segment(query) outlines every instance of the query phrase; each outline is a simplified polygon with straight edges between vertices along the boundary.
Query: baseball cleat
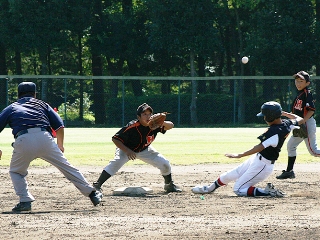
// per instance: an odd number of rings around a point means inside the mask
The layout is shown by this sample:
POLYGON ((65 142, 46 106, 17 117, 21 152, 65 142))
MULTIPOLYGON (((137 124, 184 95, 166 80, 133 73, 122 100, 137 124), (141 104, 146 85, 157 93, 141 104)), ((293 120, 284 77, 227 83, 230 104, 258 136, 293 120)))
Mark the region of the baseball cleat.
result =
POLYGON ((17 204, 12 210, 14 212, 29 211, 31 211, 31 202, 21 202, 17 204))
POLYGON ((196 187, 192 188, 192 192, 198 194, 207 194, 212 192, 214 191, 209 191, 209 187, 207 186, 194 186, 196 187))
POLYGON ((97 191, 102 192, 102 189, 99 183, 100 182, 93 182, 93 186, 97 191))
POLYGON ((284 197, 286 194, 280 190, 275 188, 273 184, 271 183, 267 183, 267 185, 265 189, 265 192, 269 194, 272 197, 284 197))
POLYGON ((275 178, 280 179, 286 179, 290 178, 291 179, 295 178, 295 174, 293 170, 289 171, 283 170, 281 175, 280 175, 275 178))
POLYGON ((97 191, 92 191, 90 195, 89 196, 90 199, 94 206, 97 206, 101 202, 103 195, 101 192, 97 191))
POLYGON ((173 182, 172 180, 169 184, 165 184, 164 189, 167 193, 174 192, 182 192, 182 190, 176 186, 173 182))

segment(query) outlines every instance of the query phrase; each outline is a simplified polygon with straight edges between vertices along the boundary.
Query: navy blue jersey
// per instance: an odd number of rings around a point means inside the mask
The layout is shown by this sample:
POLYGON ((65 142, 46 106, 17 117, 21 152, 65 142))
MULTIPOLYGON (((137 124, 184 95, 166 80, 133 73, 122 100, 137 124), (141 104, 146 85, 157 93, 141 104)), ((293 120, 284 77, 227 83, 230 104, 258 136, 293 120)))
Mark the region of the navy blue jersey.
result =
POLYGON ((0 114, 0 132, 4 129, 7 124, 12 128, 12 134, 15 136, 19 131, 24 130, 31 128, 46 128, 51 133, 51 126, 55 131, 64 126, 63 122, 59 115, 50 107, 50 105, 41 100, 31 97, 24 97, 6 107, 0 114))
POLYGON ((298 126, 298 122, 296 120, 282 119, 282 123, 280 124, 274 124, 269 127, 266 132, 259 136, 258 138, 264 146, 265 147, 260 153, 263 157, 269 160, 277 160, 282 147, 287 137, 294 126, 298 126))
POLYGON ((292 107, 292 113, 293 113, 303 118, 305 118, 304 117, 308 111, 315 111, 316 109, 315 110, 314 100, 312 94, 308 88, 306 88, 304 89, 298 92, 298 93, 296 97, 293 102, 292 107))
POLYGON ((158 132, 165 133, 164 127, 158 128, 154 130, 152 130, 147 126, 142 126, 138 120, 134 120, 130 122, 125 126, 118 131, 112 138, 121 141, 124 145, 130 149, 135 152, 140 152, 144 150, 154 141, 156 137, 158 132))

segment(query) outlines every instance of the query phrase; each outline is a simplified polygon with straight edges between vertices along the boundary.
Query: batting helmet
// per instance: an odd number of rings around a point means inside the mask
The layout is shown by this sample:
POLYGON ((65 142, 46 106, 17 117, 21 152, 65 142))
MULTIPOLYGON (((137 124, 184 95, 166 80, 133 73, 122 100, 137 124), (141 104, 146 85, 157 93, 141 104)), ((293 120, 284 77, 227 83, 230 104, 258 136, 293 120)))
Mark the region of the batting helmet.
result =
POLYGON ((280 104, 276 102, 272 101, 264 103, 261 107, 261 112, 256 115, 259 116, 264 116, 266 121, 269 122, 271 122, 278 118, 280 118, 282 114, 282 109, 280 104))

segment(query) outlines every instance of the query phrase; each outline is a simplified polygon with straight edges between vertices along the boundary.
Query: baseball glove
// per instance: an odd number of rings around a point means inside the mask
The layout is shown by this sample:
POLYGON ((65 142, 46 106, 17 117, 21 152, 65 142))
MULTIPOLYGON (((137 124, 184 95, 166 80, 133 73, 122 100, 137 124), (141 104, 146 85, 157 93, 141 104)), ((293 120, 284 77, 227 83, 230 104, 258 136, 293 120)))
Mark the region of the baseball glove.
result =
POLYGON ((167 112, 163 112, 161 113, 157 113, 151 116, 149 120, 148 125, 151 130, 154 130, 160 127, 162 127, 163 124, 166 118, 167 112))
POLYGON ((299 137, 305 139, 303 138, 308 138, 308 134, 307 129, 305 124, 301 124, 299 129, 294 129, 293 132, 293 136, 295 137, 299 137))

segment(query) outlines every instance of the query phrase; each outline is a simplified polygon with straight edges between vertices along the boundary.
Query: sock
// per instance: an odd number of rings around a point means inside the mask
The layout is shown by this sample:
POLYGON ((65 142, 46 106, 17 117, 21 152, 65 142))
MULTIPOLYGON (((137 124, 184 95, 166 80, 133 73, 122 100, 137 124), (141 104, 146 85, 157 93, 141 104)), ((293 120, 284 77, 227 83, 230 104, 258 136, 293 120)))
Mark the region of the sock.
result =
POLYGON ((211 184, 208 188, 209 192, 211 192, 220 187, 226 185, 222 183, 219 177, 216 181, 211 184))
POLYGON ((165 184, 168 184, 172 181, 172 177, 170 173, 169 175, 163 176, 165 181, 165 184))
POLYGON ((111 177, 111 175, 104 170, 103 170, 99 178, 96 183, 98 183, 100 187, 101 187, 103 183, 111 177))
POLYGON ((288 161, 287 170, 286 171, 288 172, 292 170, 293 170, 293 168, 296 158, 296 156, 292 156, 294 157, 288 157, 288 161))

